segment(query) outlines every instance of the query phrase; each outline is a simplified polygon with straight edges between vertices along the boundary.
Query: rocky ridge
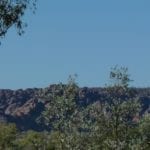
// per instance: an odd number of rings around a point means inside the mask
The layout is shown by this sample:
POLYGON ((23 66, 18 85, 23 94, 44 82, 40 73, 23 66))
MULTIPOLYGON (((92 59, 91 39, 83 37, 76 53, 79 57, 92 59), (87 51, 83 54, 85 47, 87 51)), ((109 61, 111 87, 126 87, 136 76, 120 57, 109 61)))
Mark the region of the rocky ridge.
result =
MULTIPOLYGON (((26 130, 31 129, 39 131, 47 129, 44 125, 40 125, 35 121, 42 112, 46 106, 45 102, 40 100, 38 93, 41 89, 35 88, 32 89, 28 89, 24 90, 20 89, 16 90, 0 90, 0 122, 11 122, 16 123, 17 127, 21 130, 26 130)), ((80 88, 79 95, 79 103, 82 105, 87 105, 95 101, 100 101, 105 100, 105 99, 107 95, 105 88, 93 88, 83 87, 85 88, 80 88)), ((150 88, 134 88, 131 90, 134 90, 141 101, 142 103, 142 113, 150 113, 150 88)), ((52 85, 48 87, 49 91, 52 91, 52 88, 57 85, 52 85)))

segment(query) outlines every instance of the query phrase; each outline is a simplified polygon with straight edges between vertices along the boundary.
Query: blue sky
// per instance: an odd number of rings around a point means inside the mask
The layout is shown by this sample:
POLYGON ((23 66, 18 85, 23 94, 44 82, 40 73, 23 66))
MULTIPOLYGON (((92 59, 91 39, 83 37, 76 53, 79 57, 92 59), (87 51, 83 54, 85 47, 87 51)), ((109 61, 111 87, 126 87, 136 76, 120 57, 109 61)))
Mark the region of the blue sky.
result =
POLYGON ((24 35, 20 37, 15 33, 15 29, 11 29, 3 40, 0 49, 0 88, 9 88, 14 89, 32 87, 45 87, 51 84, 60 82, 66 82, 69 75, 74 73, 78 74, 78 82, 80 86, 88 86, 92 87, 97 86, 103 86, 109 81, 108 78, 110 68, 116 65, 128 67, 132 79, 135 79, 131 86, 146 87, 150 86, 150 4, 149 0, 99 0, 54 0, 56 1, 48 0, 39 0, 37 4, 37 10, 35 16, 28 11, 24 19, 28 23, 28 27, 24 30, 26 31, 24 35))

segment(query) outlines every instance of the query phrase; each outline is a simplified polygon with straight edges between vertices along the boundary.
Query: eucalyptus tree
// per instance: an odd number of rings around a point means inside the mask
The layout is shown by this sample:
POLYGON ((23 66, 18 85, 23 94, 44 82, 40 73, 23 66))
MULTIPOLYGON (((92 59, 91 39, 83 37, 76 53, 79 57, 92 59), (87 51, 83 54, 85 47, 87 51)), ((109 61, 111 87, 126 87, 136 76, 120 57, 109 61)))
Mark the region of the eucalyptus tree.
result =
POLYGON ((89 130, 88 135, 90 139, 87 144, 87 146, 88 144, 90 149, 99 149, 114 150, 133 149, 134 146, 135 150, 139 145, 137 144, 138 142, 137 138, 139 138, 139 128, 138 130, 139 123, 137 119, 135 122, 135 117, 139 118, 140 108, 140 103, 138 98, 137 98, 135 93, 129 88, 130 78, 129 74, 128 73, 128 69, 123 67, 119 68, 117 67, 113 67, 110 73, 110 78, 111 84, 105 88, 105 100, 103 101, 96 102, 86 108, 86 114, 84 110, 84 115, 87 116, 84 123, 87 125, 89 122, 89 130), (133 143, 133 139, 135 139, 134 141, 133 143))
POLYGON ((150 114, 148 113, 146 114, 144 114, 144 115, 140 121, 139 126, 140 135, 140 139, 139 142, 141 147, 145 150, 146 150, 150 149, 150 114))
POLYGON ((0 38, 4 37, 10 28, 14 26, 17 30, 17 31, 20 36, 23 32, 24 34, 24 28, 26 25, 27 24, 23 21, 23 17, 25 13, 25 12, 28 8, 32 9, 34 13, 34 11, 36 8, 36 1, 38 0, 0 0, 0 38))
POLYGON ((75 78, 70 77, 67 84, 53 85, 49 90, 49 88, 42 90, 40 96, 43 100, 46 105, 45 111, 42 113, 41 120, 51 129, 49 143, 52 148, 60 150, 68 149, 69 150, 76 150, 80 149, 85 150, 87 149, 92 150, 97 150, 101 149, 108 150, 123 150, 127 149, 131 150, 133 149, 146 150, 149 146, 149 115, 141 119, 142 116, 140 116, 141 106, 139 99, 135 91, 128 86, 131 81, 128 73, 128 69, 123 67, 119 68, 117 67, 113 67, 110 73, 111 84, 104 89, 105 93, 104 99, 95 102, 86 106, 80 106, 78 103, 80 90, 75 81, 75 78))
POLYGON ((138 120, 136 123, 134 120, 135 117, 139 117, 140 109, 140 104, 139 100, 133 92, 129 87, 129 84, 131 81, 130 77, 128 73, 128 69, 123 67, 119 68, 115 67, 116 68, 112 68, 112 70, 110 73, 110 78, 114 84, 107 88, 109 98, 107 101, 107 108, 106 106, 107 112, 108 117, 109 115, 108 124, 107 122, 109 130, 110 128, 110 133, 109 132, 108 136, 110 135, 110 143, 108 140, 108 145, 111 145, 115 149, 120 148, 124 149, 125 148, 129 149, 130 144, 132 139, 136 138, 134 132, 135 129, 138 124, 138 120))
POLYGON ((63 84, 61 83, 57 85, 52 86, 50 92, 49 89, 45 89, 40 92, 40 96, 43 101, 47 103, 45 110, 42 114, 41 118, 38 120, 41 120, 50 128, 51 132, 51 144, 55 146, 56 149, 78 149, 79 135, 78 129, 79 125, 78 114, 78 107, 77 103, 79 88, 75 80, 77 76, 69 76, 69 78, 67 84, 63 84))

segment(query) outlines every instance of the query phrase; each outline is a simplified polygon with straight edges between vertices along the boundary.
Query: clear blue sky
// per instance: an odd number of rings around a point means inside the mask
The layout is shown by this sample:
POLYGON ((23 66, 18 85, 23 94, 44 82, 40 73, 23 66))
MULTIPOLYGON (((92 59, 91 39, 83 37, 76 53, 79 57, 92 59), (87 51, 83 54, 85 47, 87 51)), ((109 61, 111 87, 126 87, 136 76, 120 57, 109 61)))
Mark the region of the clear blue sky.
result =
POLYGON ((38 0, 36 15, 29 13, 25 16, 25 20, 28 24, 25 34, 21 37, 17 36, 13 28, 2 41, 2 45, 0 47, 0 88, 9 88, 14 89, 32 87, 45 87, 51 84, 61 82, 59 81, 66 82, 68 75, 76 73, 78 74, 78 82, 80 86, 88 86, 92 87, 97 86, 104 86, 108 81, 108 77, 110 68, 116 65, 125 66, 129 68, 129 72, 134 80, 133 86, 144 87, 150 86, 150 0, 52 0, 38 0))

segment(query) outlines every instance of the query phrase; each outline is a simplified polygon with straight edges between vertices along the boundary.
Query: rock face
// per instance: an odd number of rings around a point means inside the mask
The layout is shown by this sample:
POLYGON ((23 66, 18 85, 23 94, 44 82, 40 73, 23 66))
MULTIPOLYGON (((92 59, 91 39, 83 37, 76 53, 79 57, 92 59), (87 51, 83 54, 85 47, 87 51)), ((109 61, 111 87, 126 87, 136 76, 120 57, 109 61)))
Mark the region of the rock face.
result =
MULTIPOLYGON (((39 131, 44 130, 47 128, 43 125, 39 125, 36 121, 36 120, 40 115, 46 106, 46 103, 42 102, 38 96, 38 94, 41 89, 33 88, 35 89, 29 89, 23 90, 21 89, 13 91, 14 90, 0 90, 0 122, 14 122, 20 130, 26 130, 31 129, 39 131)), ((85 106, 96 101, 102 101, 106 99, 107 95, 106 90, 103 88, 89 88, 85 87, 80 89, 79 94, 79 105, 85 105, 85 106)), ((135 88, 132 90, 136 91, 137 96, 139 97, 143 105, 142 113, 146 113, 144 112, 150 113, 150 90, 149 88, 137 89, 135 88)), ((49 91, 52 91, 52 88, 56 85, 52 85, 49 87, 49 91)))
POLYGON ((36 116, 38 116, 41 110, 42 111, 44 109, 43 104, 38 102, 37 91, 38 93, 39 89, 28 89, 24 90, 20 89, 15 91, 11 90, 0 90, 0 121, 9 122, 15 122, 20 129, 22 130, 31 129, 29 128, 34 129, 34 128, 38 130, 38 126, 35 121, 36 116))

